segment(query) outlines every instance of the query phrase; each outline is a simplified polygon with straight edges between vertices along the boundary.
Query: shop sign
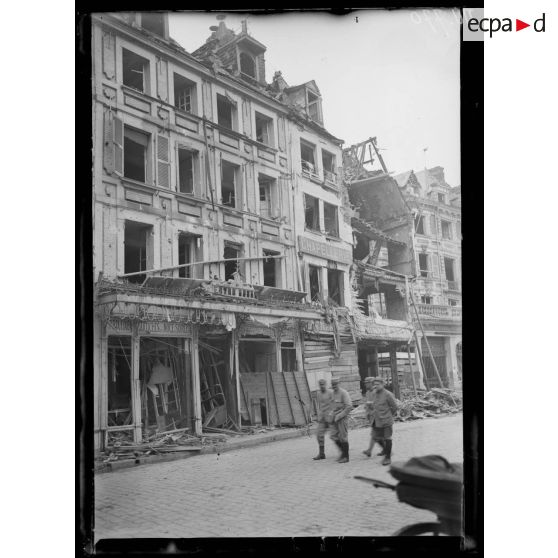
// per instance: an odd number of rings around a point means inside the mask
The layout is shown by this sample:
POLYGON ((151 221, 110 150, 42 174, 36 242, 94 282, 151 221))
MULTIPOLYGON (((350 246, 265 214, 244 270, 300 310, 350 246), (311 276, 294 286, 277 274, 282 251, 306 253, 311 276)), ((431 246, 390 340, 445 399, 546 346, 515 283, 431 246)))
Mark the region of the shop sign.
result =
POLYGON ((311 255, 346 264, 352 264, 352 251, 327 243, 318 241, 299 235, 298 239, 299 249, 300 251, 311 255))

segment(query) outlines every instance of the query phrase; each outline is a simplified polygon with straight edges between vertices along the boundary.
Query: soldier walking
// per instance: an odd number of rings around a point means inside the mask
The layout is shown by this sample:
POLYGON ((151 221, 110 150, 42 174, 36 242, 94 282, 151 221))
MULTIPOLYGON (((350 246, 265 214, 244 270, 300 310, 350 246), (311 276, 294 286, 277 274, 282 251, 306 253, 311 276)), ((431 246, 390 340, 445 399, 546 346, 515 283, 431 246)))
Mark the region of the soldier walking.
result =
POLYGON ((362 452, 370 458, 375 442, 378 442, 382 446, 383 450, 379 455, 385 455, 381 465, 389 465, 391 462, 392 444, 392 440, 394 417, 397 410, 397 401, 391 392, 385 389, 383 378, 366 378, 366 385, 372 384, 372 389, 367 392, 366 402, 367 412, 370 418, 371 426, 371 436, 369 448, 362 452))
POLYGON ((352 409, 352 404, 351 399, 347 391, 339 386, 339 378, 332 378, 331 383, 333 391, 333 421, 330 426, 331 430, 331 440, 335 442, 342 452, 337 461, 341 463, 349 462, 348 424, 348 416, 352 409))
POLYGON ((325 459, 325 453, 324 449, 325 443, 325 433, 333 420, 333 409, 332 405, 333 401, 333 391, 327 388, 325 379, 319 379, 319 390, 317 394, 318 412, 318 419, 317 438, 319 446, 319 454, 312 459, 317 460, 325 459))

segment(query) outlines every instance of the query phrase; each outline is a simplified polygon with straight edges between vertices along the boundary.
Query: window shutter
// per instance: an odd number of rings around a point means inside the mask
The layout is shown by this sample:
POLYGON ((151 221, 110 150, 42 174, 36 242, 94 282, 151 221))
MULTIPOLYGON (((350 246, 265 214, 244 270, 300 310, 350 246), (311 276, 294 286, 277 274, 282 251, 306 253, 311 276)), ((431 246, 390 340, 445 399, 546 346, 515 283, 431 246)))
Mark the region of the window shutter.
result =
POLYGON ((286 139, 285 126, 285 122, 284 118, 280 117, 279 117, 277 122, 278 132, 278 146, 280 151, 285 151, 286 149, 286 139))
POLYGON ((123 123, 121 119, 115 116, 114 115, 113 122, 113 127, 114 165, 114 172, 122 177, 123 174, 123 142, 124 144, 123 136, 123 123))
POLYGON ((115 76, 115 36, 109 33, 104 33, 102 41, 103 50, 102 61, 103 67, 103 71, 105 75, 109 80, 113 80, 115 76))
POLYGON ((114 133, 113 131, 114 125, 111 112, 107 110, 103 114, 104 125, 103 148, 103 164, 104 168, 108 174, 112 174, 114 171, 114 133))
POLYGON ((159 59, 157 61, 157 93, 159 98, 165 101, 169 100, 168 99, 168 92, 167 65, 167 61, 159 59))
POLYGON ((170 188, 170 172, 169 149, 169 140, 167 137, 159 135, 157 138, 157 185, 166 188, 170 188))
POLYGON ((431 254, 430 260, 431 262, 431 267, 432 275, 435 277, 439 277, 439 259, 437 254, 431 254))
POLYGON ((283 178, 279 178, 278 181, 279 196, 281 201, 281 216, 285 218, 286 222, 290 222, 290 190, 288 181, 283 178))
POLYGON ((437 225, 436 215, 431 215, 430 218, 430 230, 431 236, 435 237, 437 234, 437 229, 436 231, 437 225))

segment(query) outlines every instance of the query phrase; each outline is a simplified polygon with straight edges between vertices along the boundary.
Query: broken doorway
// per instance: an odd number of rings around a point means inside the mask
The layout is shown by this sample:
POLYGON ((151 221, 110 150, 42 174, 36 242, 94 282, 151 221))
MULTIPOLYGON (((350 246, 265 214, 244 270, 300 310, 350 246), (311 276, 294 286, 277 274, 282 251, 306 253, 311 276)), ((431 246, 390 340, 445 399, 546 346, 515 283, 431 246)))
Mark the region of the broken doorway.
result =
POLYGON ((199 354, 200 395, 201 399, 202 427, 215 427, 239 430, 238 420, 236 383, 233 372, 234 368, 230 334, 212 334, 208 332, 204 335, 200 335, 198 343, 199 354))
POLYGON ((182 428, 187 429, 190 433, 194 433, 194 416, 191 363, 191 339, 177 338, 141 337, 140 342, 139 372, 142 422, 145 432, 149 433, 182 428))
POLYGON ((108 408, 107 427, 129 426, 133 425, 132 406, 131 375, 131 342, 130 337, 122 336, 108 336, 108 384, 107 388, 108 400, 108 408))

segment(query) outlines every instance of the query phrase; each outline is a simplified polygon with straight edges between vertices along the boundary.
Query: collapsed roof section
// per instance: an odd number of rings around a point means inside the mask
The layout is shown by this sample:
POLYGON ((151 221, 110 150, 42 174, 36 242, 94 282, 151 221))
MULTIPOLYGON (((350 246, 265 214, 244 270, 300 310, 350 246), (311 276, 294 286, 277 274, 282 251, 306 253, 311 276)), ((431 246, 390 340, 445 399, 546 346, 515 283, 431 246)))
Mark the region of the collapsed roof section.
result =
POLYGON ((344 172, 348 188, 350 201, 358 213, 358 218, 353 220, 353 226, 356 231, 368 237, 387 243, 389 269, 405 275, 414 275, 413 230, 413 220, 411 211, 404 198, 397 183, 389 173, 383 160, 375 136, 343 150, 344 172))

